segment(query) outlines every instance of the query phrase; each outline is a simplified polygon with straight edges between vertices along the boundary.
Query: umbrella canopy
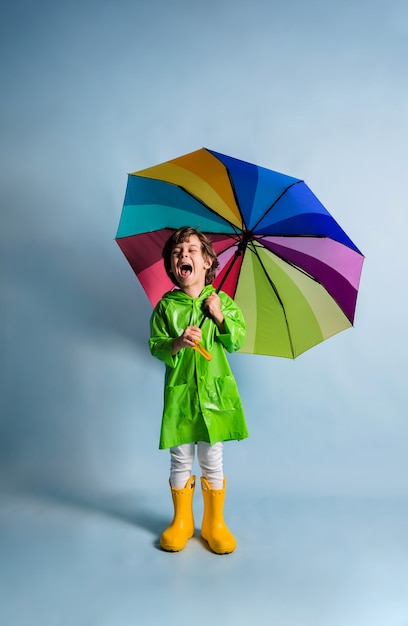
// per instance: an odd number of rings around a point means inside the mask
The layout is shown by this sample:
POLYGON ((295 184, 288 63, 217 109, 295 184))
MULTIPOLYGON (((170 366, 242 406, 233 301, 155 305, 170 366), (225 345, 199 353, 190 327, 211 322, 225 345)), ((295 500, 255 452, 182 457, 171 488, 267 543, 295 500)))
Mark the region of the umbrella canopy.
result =
POLYGON ((294 358, 320 342, 353 325, 359 283, 364 258, 362 254, 309 188, 302 180, 203 148, 186 155, 129 175, 125 197, 116 239, 154 307, 164 292, 174 288, 164 269, 162 251, 165 241, 176 228, 189 225, 205 233, 212 241, 220 263, 214 286, 223 290, 235 300, 242 310, 247 324, 247 337, 241 352, 294 358))

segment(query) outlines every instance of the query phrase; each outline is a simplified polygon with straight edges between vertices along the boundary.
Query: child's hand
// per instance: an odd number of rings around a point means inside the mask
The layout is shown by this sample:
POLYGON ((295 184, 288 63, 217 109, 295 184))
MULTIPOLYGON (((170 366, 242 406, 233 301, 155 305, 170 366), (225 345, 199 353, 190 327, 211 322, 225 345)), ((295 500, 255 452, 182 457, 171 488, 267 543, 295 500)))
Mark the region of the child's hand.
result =
POLYGON ((214 292, 205 300, 205 305, 208 312, 209 316, 211 316, 219 327, 223 324, 224 320, 223 314, 221 310, 221 302, 218 294, 214 292))
POLYGON ((172 351, 173 355, 180 351, 182 348, 189 347, 193 347, 201 340, 202 334, 201 329, 196 326, 188 326, 180 337, 176 338, 173 342, 173 349, 172 351))

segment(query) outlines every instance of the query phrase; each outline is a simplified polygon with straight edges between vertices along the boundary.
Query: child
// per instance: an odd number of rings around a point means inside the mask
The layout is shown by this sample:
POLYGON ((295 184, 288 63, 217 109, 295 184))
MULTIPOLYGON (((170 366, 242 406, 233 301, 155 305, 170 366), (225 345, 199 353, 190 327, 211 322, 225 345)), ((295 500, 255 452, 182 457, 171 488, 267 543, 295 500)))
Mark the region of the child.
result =
POLYGON ((164 246, 163 256, 166 272, 178 289, 166 293, 154 309, 151 320, 151 334, 149 345, 152 354, 166 364, 163 416, 160 437, 160 449, 170 448, 170 485, 174 508, 174 519, 159 539, 161 547, 168 551, 181 551, 194 533, 192 502, 196 478, 191 476, 196 444, 198 461, 202 472, 201 482, 204 504, 201 535, 216 554, 232 553, 236 546, 235 539, 224 523, 223 510, 226 483, 223 473, 223 440, 240 440, 248 436, 243 410, 237 388, 225 352, 237 351, 243 344, 245 336, 245 324, 241 311, 230 297, 221 291, 218 295, 212 284, 218 263, 212 243, 202 232, 185 226, 173 233, 164 246), (202 355, 197 344, 202 345, 211 355, 211 360, 206 360, 202 355))

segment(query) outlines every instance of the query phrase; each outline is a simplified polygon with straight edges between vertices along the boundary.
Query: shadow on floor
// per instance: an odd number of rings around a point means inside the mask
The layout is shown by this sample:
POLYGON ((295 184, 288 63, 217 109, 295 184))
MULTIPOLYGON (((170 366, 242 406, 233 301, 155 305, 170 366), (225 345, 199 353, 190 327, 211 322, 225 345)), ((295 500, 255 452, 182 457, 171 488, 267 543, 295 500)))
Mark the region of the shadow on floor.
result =
POLYGON ((170 510, 167 515, 159 513, 150 505, 146 501, 146 496, 140 493, 110 495, 95 495, 87 493, 78 493, 66 491, 57 487, 43 487, 25 488, 23 494, 55 505, 67 507, 92 514, 100 514, 137 527, 147 531, 155 537, 154 546, 160 549, 159 540, 160 535, 171 520, 170 510))

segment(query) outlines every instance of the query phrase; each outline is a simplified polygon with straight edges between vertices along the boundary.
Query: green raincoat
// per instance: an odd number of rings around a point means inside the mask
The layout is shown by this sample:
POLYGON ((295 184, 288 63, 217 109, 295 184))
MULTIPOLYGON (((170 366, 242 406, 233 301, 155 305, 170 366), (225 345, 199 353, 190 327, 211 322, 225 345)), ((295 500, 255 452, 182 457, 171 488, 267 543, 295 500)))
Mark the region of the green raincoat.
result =
POLYGON ((220 441, 245 439, 248 435, 243 410, 236 384, 225 351, 234 352, 243 345, 246 327, 241 311, 230 297, 223 292, 219 293, 224 320, 225 334, 221 334, 213 320, 207 317, 202 326, 202 344, 212 355, 212 360, 208 361, 192 348, 184 348, 172 357, 172 345, 174 338, 181 336, 187 326, 198 325, 202 322, 204 301, 216 289, 211 285, 207 285, 198 298, 193 298, 179 289, 166 293, 154 309, 151 319, 151 334, 149 345, 151 354, 166 364, 164 402, 159 448, 163 449, 186 443, 205 441, 212 445, 220 441))

